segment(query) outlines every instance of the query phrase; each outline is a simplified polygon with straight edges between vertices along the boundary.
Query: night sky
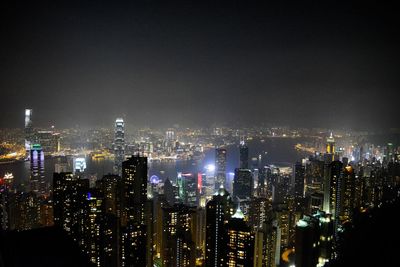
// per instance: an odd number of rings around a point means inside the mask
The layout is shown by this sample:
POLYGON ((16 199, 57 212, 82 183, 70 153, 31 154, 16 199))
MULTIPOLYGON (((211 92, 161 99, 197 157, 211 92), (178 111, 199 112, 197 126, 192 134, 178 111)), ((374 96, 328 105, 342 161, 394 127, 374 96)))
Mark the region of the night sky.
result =
POLYGON ((166 4, 153 1, 138 1, 134 4, 112 4, 106 1, 91 1, 36 5, 30 4, 0 4, 0 88, 1 92, 0 113, 0 127, 23 127, 23 108, 34 108, 34 122, 36 126, 111 126, 116 117, 123 116, 130 126, 168 126, 176 123, 189 126, 209 126, 215 123, 250 125, 262 123, 310 127, 317 126, 335 128, 345 127, 374 129, 400 126, 399 112, 400 50, 399 10, 389 1, 329 1, 267 1, 263 4, 244 4, 238 1, 224 2, 180 1, 166 4))

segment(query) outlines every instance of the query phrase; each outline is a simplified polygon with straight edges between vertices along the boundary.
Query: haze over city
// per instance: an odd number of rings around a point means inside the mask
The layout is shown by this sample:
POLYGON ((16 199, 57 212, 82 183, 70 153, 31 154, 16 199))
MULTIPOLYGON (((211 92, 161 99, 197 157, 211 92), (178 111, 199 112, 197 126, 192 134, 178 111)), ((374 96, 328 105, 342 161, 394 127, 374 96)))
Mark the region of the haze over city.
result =
POLYGON ((177 1, 170 2, 142 1, 121 4, 104 1, 83 3, 65 1, 47 4, 4 4, 1 11, 0 78, 1 84, 0 127, 21 127, 18 119, 25 107, 34 108, 37 126, 71 127, 76 125, 97 126, 108 126, 115 117, 124 116, 128 125, 168 126, 174 124, 208 126, 217 123, 244 125, 267 123, 283 125, 337 128, 346 127, 366 129, 394 128, 400 126, 396 114, 399 80, 397 63, 399 59, 399 27, 393 2, 340 2, 336 1, 284 3, 245 4, 239 1, 217 3, 177 1))

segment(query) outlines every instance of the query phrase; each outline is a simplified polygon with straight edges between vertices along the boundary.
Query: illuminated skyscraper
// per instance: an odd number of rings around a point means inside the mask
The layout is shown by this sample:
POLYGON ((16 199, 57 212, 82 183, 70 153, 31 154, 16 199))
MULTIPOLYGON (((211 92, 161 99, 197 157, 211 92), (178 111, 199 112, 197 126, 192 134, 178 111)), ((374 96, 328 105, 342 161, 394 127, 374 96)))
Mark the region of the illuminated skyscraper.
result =
POLYGON ((35 144, 31 146, 30 155, 31 172, 30 179, 30 190, 34 192, 39 195, 43 195, 46 194, 46 186, 44 174, 44 154, 40 145, 39 144, 35 144))
POLYGON ((244 216, 242 212, 239 207, 236 212, 229 221, 226 227, 227 238, 226 243, 226 249, 225 253, 226 257, 226 266, 232 267, 247 266, 253 266, 254 262, 254 247, 255 237, 250 228, 244 220, 244 216))
POLYGON ((231 216, 231 212, 232 202, 228 192, 224 189, 220 188, 210 201, 206 204, 206 245, 205 262, 205 266, 212 267, 219 267, 226 266, 226 258, 225 249, 226 245, 225 226, 231 216))
POLYGON ((294 196, 296 210, 304 206, 303 199, 304 201, 304 188, 305 172, 305 168, 301 162, 297 162, 294 167, 294 182, 293 186, 294 190, 294 196))
POLYGON ((122 163, 122 179, 123 193, 122 197, 123 213, 126 221, 132 221, 139 224, 144 224, 144 209, 145 203, 147 199, 147 157, 132 156, 122 163))
POLYGON ((329 193, 330 201, 330 208, 328 213, 332 213, 333 214, 333 218, 335 222, 335 229, 337 229, 336 227, 338 226, 339 222, 339 217, 342 211, 342 207, 343 194, 342 190, 343 176, 343 163, 339 161, 334 161, 331 163, 330 184, 329 183, 330 191, 330 195, 329 193))
POLYGON ((340 208, 340 212, 339 216, 341 221, 345 221, 351 219, 353 214, 353 209, 357 207, 355 206, 356 188, 356 184, 355 171, 352 166, 348 165, 344 168, 343 173, 343 177, 340 190, 341 190, 340 208))
POLYGON ((162 262, 164 267, 186 267, 195 266, 195 253, 196 249, 194 241, 195 233, 195 222, 194 220, 196 212, 196 208, 189 207, 181 204, 177 204, 171 207, 167 206, 162 209, 163 216, 162 221, 163 230, 162 241, 162 262))
POLYGON ((296 225, 296 231, 295 254, 296 252, 295 261, 295 267, 305 267, 316 266, 318 262, 319 251, 320 241, 319 242, 320 236, 319 222, 316 218, 305 216, 303 219, 298 221, 296 225))
POLYGON ((89 188, 89 180, 85 179, 81 179, 71 173, 53 173, 53 190, 54 224, 65 231, 84 249, 86 244, 85 236, 85 232, 88 213, 87 212, 87 200, 89 188))
POLYGON ((147 241, 146 216, 147 188, 147 157, 132 156, 127 160, 122 163, 122 196, 121 200, 122 212, 122 246, 121 250, 122 264, 124 266, 146 266, 146 253, 150 253, 151 249, 146 247, 147 241))
POLYGON ((332 160, 334 160, 335 153, 336 151, 335 144, 335 140, 332 133, 331 133, 329 137, 327 138, 326 151, 327 154, 331 154, 332 156, 332 160))
POLYGON ((181 202, 182 203, 189 206, 197 206, 198 202, 197 203, 198 189, 198 176, 192 173, 184 173, 178 172, 177 180, 178 190, 178 195, 181 202))
POLYGON ((175 136, 175 132, 174 129, 168 129, 166 132, 165 136, 165 140, 168 142, 172 142, 176 140, 175 136))
POLYGON ((249 167, 249 150, 243 139, 243 140, 240 141, 239 149, 240 153, 240 157, 239 168, 244 169, 248 169, 249 167))
POLYGON ((25 147, 26 151, 30 151, 32 140, 33 142, 33 136, 32 117, 32 109, 25 109, 25 147))
POLYGON ((102 213, 102 198, 97 191, 88 191, 85 201, 84 209, 85 213, 84 226, 83 230, 84 234, 85 241, 84 248, 89 257, 90 261, 100 267, 100 257, 101 249, 100 236, 104 236, 104 229, 101 229, 102 213))
POLYGON ((263 247, 261 255, 257 255, 262 258, 261 262, 261 266, 269 267, 273 267, 278 266, 280 259, 280 244, 278 244, 278 226, 276 221, 271 218, 267 218, 263 225, 263 229, 260 231, 262 234, 263 247))
POLYGON ((319 261, 320 263, 324 263, 329 261, 334 258, 333 248, 334 240, 334 229, 333 222, 331 219, 331 214, 327 214, 324 212, 319 211, 313 215, 313 217, 319 220, 320 235, 318 244, 319 243, 320 248, 319 251, 319 261))
POLYGON ((125 157, 125 149, 124 128, 124 120, 121 118, 117 118, 115 122, 115 132, 114 147, 115 163, 114 170, 116 174, 121 175, 122 167, 122 162, 124 161, 125 157))
POLYGON ((120 210, 119 195, 118 195, 121 178, 116 175, 107 175, 97 182, 97 187, 99 190, 103 199, 102 202, 102 214, 100 240, 100 247, 101 251, 100 256, 100 265, 114 267, 119 266, 119 260, 118 258, 120 246, 120 222, 119 218, 120 210))
POLYGON ((239 168, 235 169, 235 173, 233 185, 233 199, 235 202, 239 200, 236 198, 244 199, 252 197, 253 179, 252 172, 248 169, 237 169, 239 168))
POLYGON ((227 153, 226 149, 222 148, 217 148, 216 150, 215 163, 215 176, 216 174, 215 181, 215 189, 217 190, 219 189, 221 185, 225 188, 226 178, 226 161, 227 157, 226 153, 227 153))

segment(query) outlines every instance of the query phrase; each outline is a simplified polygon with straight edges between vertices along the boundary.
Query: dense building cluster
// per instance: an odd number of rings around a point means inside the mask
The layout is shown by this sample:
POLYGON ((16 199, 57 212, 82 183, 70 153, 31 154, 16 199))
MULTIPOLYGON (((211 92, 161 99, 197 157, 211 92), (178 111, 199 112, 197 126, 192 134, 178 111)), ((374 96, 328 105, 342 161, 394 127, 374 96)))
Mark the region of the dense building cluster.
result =
MULTIPOLYGON (((264 165, 258 160, 249 160, 249 149, 244 138, 240 138, 239 149, 239 161, 231 179, 227 173, 227 149, 222 145, 215 148, 215 168, 209 167, 205 173, 178 172, 175 178, 168 178, 163 181, 156 176, 148 176, 148 156, 138 153, 127 157, 123 119, 116 119, 113 145, 115 154, 114 173, 105 175, 100 179, 86 175, 84 162, 76 158, 72 172, 69 166, 60 163, 56 166, 51 187, 44 179, 44 158, 43 147, 38 144, 29 144, 30 175, 24 191, 19 190, 11 179, 0 179, 0 230, 24 230, 55 225, 69 235, 79 246, 90 262, 97 266, 175 266, 179 267, 190 266, 244 266, 265 267, 294 265, 298 267, 325 266, 339 257, 339 248, 345 225, 351 224, 355 213, 393 201, 399 195, 400 177, 400 157, 393 145, 388 145, 378 159, 373 154, 354 149, 352 158, 343 156, 343 150, 337 149, 335 139, 332 134, 326 138, 326 152, 316 153, 293 164, 292 171, 272 165, 264 165)), ((175 142, 175 131, 167 130, 165 137, 166 142, 175 142)), ((31 136, 32 130, 27 130, 26 135, 31 136)))

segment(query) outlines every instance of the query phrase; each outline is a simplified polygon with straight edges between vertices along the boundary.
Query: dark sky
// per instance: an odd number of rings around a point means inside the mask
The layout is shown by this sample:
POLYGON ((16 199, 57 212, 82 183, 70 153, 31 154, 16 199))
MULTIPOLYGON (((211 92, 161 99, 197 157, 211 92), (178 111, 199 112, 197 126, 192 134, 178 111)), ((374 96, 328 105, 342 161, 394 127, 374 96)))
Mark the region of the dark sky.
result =
POLYGON ((37 126, 55 125, 61 127, 77 125, 111 125, 117 116, 123 116, 130 125, 167 126, 174 123, 209 126, 213 123, 222 123, 248 125, 260 123, 288 124, 294 126, 351 127, 362 128, 400 127, 399 110, 399 70, 400 48, 399 11, 391 1, 267 1, 263 4, 244 4, 238 1, 220 2, 185 1, 161 4, 154 1, 137 1, 133 4, 113 4, 103 1, 67 2, 54 4, 0 4, 0 88, 1 92, 0 113, 0 127, 19 127, 23 125, 23 108, 30 107, 34 109, 34 121, 37 126))

